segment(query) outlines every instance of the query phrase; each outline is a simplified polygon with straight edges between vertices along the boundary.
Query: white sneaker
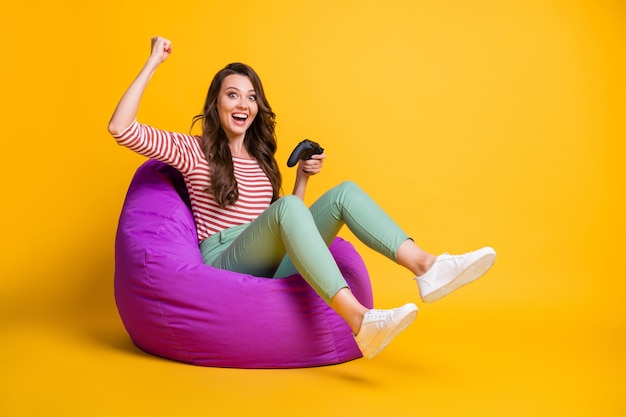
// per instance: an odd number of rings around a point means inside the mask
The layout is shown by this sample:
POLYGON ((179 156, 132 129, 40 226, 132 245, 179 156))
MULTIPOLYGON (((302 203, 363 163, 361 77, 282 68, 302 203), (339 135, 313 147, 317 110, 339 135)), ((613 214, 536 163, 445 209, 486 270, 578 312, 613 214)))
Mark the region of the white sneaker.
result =
POLYGON ((433 302, 447 295, 453 291, 473 281, 481 276, 488 271, 495 261, 496 257, 496 253, 494 249, 490 247, 485 247, 478 250, 461 255, 451 255, 446 253, 438 256, 432 267, 423 275, 416 278, 420 292, 421 297, 424 302, 433 302))
POLYGON ((398 308, 387 310, 381 310, 373 309, 368 311, 365 315, 359 331, 355 338, 358 345, 365 358, 370 359, 383 350, 394 338, 411 324, 417 315, 417 306, 411 302, 398 308))

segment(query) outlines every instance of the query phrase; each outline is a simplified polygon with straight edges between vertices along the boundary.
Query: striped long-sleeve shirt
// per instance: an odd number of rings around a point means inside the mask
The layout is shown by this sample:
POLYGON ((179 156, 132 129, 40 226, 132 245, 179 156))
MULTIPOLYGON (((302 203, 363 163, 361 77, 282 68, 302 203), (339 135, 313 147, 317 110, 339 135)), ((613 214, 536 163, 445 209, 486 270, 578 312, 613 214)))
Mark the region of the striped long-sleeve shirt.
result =
POLYGON ((248 223, 255 219, 272 203, 273 190, 270 181, 255 160, 233 157, 234 173, 238 185, 239 197, 235 204, 223 208, 219 207, 212 194, 205 191, 210 185, 210 167, 200 147, 200 137, 164 131, 134 121, 128 128, 114 137, 118 143, 144 156, 165 162, 180 171, 186 184, 190 199, 192 212, 195 220, 198 237, 200 242, 213 234, 230 227, 248 223))

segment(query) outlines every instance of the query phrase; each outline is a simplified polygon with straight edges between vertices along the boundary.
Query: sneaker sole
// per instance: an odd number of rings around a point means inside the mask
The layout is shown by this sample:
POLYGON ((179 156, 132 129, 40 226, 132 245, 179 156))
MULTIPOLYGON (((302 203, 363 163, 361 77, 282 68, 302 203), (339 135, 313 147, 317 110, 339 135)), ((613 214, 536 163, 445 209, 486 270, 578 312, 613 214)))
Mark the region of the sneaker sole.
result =
POLYGON ((492 266, 496 259, 496 255, 493 249, 489 248, 490 252, 485 254, 467 267, 462 273, 449 283, 427 295, 421 298, 423 301, 428 303, 436 301, 467 284, 468 284, 484 275, 492 266))
POLYGON ((408 310, 404 316, 400 320, 397 324, 395 328, 387 335, 384 338, 373 352, 369 353, 369 346, 362 351, 363 357, 367 359, 371 359, 385 349, 388 344, 397 336, 409 326, 415 319, 417 315, 418 311, 417 307, 413 304, 408 304, 399 308, 408 310))

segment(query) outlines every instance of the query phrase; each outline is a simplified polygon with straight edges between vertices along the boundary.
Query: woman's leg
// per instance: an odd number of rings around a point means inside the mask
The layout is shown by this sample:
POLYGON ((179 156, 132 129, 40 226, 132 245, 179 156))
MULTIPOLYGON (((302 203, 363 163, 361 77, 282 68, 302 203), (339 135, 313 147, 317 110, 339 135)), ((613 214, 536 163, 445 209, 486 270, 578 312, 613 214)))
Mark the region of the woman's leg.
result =
MULTIPOLYGON (((416 275, 421 275, 432 266, 436 257, 422 250, 389 216, 381 207, 354 182, 346 181, 328 191, 311 206, 310 210, 320 234, 328 246, 335 238, 345 223, 358 239, 369 247, 410 270, 416 275)), ((291 275, 296 269, 287 257, 281 264, 276 273, 276 278, 291 275)))
POLYGON ((416 318, 417 307, 411 303, 389 310, 369 310, 358 301, 349 289, 314 221, 311 213, 301 200, 293 195, 279 200, 248 226, 222 251, 218 250, 211 253, 210 241, 201 245, 206 262, 219 268, 269 277, 282 258, 288 253, 298 271, 307 281, 349 325, 365 358, 372 358, 384 348, 416 318))
MULTIPOLYGON (((381 209, 379 205, 353 182, 347 181, 330 190, 314 203, 310 209, 318 229, 325 242, 329 244, 344 224, 366 245, 415 273, 422 300, 426 302, 435 301, 466 284, 482 276, 491 266, 497 257, 494 248, 486 247, 461 255, 453 255, 445 254, 436 256, 424 251, 381 209)), ((287 257, 281 264, 275 276, 286 276, 294 269, 287 257)))
POLYGON ((295 268, 294 272, 299 272, 316 291, 330 304, 333 296, 341 289, 348 287, 324 240, 321 236, 308 209, 300 199, 294 196, 286 196, 277 201, 243 230, 233 242, 214 259, 206 259, 212 266, 237 272, 248 273, 258 276, 273 277, 277 266, 287 253, 294 262, 295 268))
POLYGON ((287 196, 274 203, 258 218, 247 227, 234 230, 236 237, 228 237, 229 230, 223 232, 223 239, 213 236, 201 245, 204 258, 206 262, 218 268, 261 276, 271 277, 277 265, 285 256, 285 252, 289 253, 298 271, 316 291, 346 322, 355 334, 367 342, 367 347, 362 350, 370 358, 394 338, 388 335, 393 331, 399 332, 399 324, 407 326, 414 317, 414 312, 410 310, 397 313, 391 310, 384 310, 377 315, 384 315, 383 320, 379 319, 363 332, 364 318, 370 312, 352 294, 326 244, 320 235, 309 210, 300 199, 294 196, 287 196), (220 239, 227 248, 223 250, 215 250, 215 245, 220 243, 220 239))

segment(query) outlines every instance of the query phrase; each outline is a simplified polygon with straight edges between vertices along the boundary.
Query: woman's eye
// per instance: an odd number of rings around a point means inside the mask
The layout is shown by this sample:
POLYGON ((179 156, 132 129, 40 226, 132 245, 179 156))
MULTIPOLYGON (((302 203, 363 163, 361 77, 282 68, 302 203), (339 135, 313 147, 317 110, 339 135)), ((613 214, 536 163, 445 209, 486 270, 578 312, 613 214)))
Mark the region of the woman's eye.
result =
POLYGON ((228 96, 230 98, 235 98, 237 97, 236 93, 229 93, 228 96))
POLYGON ((250 101, 255 101, 257 100, 257 96, 256 95, 252 95, 250 96, 249 97, 250 101))

